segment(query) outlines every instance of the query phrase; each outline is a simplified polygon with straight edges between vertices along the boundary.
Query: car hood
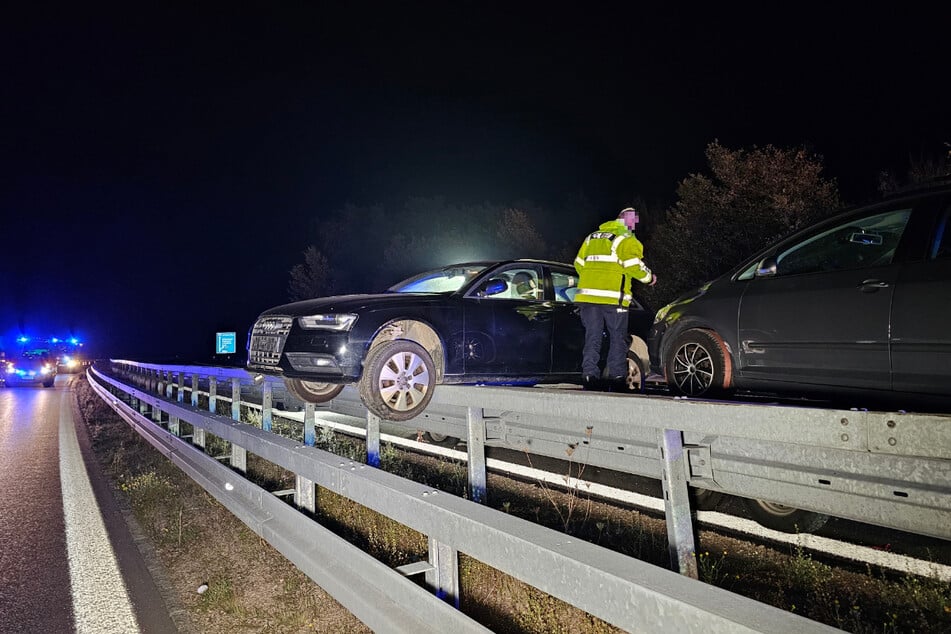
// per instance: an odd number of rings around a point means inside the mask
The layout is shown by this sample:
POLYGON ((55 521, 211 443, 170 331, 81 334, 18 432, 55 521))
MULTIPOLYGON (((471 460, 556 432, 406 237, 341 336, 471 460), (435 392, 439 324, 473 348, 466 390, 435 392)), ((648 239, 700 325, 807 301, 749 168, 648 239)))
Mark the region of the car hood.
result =
POLYGON ((260 316, 276 315, 301 316, 323 313, 359 313, 364 311, 397 306, 423 306, 445 302, 447 294, 384 293, 383 293, 381 294, 360 294, 333 296, 308 300, 286 304, 269 309, 260 316))

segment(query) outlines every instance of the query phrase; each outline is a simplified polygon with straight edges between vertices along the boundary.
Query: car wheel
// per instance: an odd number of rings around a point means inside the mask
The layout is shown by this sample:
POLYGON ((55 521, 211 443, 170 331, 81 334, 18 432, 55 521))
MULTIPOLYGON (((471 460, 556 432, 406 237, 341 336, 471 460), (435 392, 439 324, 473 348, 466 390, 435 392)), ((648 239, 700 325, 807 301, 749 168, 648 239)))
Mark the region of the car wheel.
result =
POLYGON ((410 420, 423 411, 431 399, 436 377, 433 361, 427 351, 417 343, 407 340, 393 340, 381 344, 370 351, 365 362, 363 375, 359 384, 360 396, 365 406, 373 413, 383 419, 397 422, 410 420))
POLYGON ((642 359, 630 350, 627 354, 627 362, 628 370, 626 378, 626 387, 629 392, 639 392, 643 391, 644 383, 646 375, 646 369, 642 359))
POLYGON ((711 511, 716 509, 725 496, 722 492, 698 488, 691 487, 690 490, 692 497, 694 508, 698 510, 711 511))
POLYGON ((726 392, 731 378, 727 376, 728 361, 718 337, 710 331, 698 329, 691 329, 680 335, 669 349, 665 365, 668 384, 676 393, 689 396, 716 396, 726 392))
POLYGON ((285 387, 290 394, 305 402, 318 404, 330 401, 338 395, 343 389, 345 385, 329 383, 308 381, 297 379, 284 378, 284 383, 285 387))
POLYGON ((763 500, 745 499, 746 504, 754 520, 768 528, 787 533, 811 533, 819 529, 826 524, 829 519, 828 515, 800 509, 763 500))
POLYGON ((56 380, 52 378, 48 380, 43 382, 42 384, 44 388, 48 388, 53 387, 55 381, 56 380))
POLYGON ((423 437, 427 443, 444 447, 453 448, 460 442, 459 438, 449 435, 430 432, 424 432, 423 437))

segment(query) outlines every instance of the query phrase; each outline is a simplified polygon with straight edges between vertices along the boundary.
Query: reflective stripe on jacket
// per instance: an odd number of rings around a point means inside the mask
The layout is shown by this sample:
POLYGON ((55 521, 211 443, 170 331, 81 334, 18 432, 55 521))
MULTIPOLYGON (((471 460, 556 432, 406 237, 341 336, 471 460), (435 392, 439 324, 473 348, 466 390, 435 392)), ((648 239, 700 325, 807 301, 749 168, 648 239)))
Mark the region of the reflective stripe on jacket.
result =
POLYGON ((605 304, 616 304, 627 307, 631 300, 631 279, 647 284, 652 281, 652 273, 643 261, 643 245, 627 228, 621 220, 611 220, 600 225, 599 229, 588 236, 579 249, 574 264, 579 276, 579 289, 574 299, 575 302, 581 302, 605 304))

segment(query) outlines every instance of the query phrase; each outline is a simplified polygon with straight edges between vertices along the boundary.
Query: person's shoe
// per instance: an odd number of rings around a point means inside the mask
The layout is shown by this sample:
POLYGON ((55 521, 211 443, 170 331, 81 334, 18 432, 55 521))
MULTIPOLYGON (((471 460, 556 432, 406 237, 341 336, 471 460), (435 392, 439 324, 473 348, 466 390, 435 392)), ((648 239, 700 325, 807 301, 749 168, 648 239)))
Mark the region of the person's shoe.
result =
POLYGON ((628 393, 629 390, 626 377, 620 376, 622 377, 614 377, 608 380, 606 391, 616 393, 628 393))
POLYGON ((583 377, 582 388, 586 391, 600 391, 601 387, 598 377, 591 375, 587 375, 583 377))

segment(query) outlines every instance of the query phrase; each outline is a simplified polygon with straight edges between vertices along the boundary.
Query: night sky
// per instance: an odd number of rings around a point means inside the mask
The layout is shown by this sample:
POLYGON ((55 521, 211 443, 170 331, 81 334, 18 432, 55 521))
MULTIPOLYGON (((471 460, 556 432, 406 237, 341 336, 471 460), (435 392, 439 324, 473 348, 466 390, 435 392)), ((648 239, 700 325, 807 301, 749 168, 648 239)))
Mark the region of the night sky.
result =
MULTIPOLYGON (((0 104, 0 256, 0 346, 9 348, 16 334, 81 336, 97 356, 195 361, 211 356, 215 330, 238 330, 239 347, 256 313, 287 300, 288 271, 312 243, 315 222, 347 204, 397 206, 408 198, 441 196, 456 204, 532 202, 554 210, 581 193, 604 212, 549 219, 572 242, 634 199, 673 203, 678 180, 705 169, 704 149, 715 140, 732 149, 757 145, 804 146, 820 155, 847 202, 873 198, 879 169, 903 174, 911 158, 943 156, 951 139, 948 15, 916 10, 908 3, 886 13, 830 14, 827 9, 759 4, 732 15, 717 4, 701 10, 608 8, 597 3, 391 3, 368 3, 346 10, 323 3, 131 3, 78 3, 6 10, 0 23, 3 89, 0 104)), ((387 227, 366 227, 354 218, 354 231, 386 231, 387 227)))

